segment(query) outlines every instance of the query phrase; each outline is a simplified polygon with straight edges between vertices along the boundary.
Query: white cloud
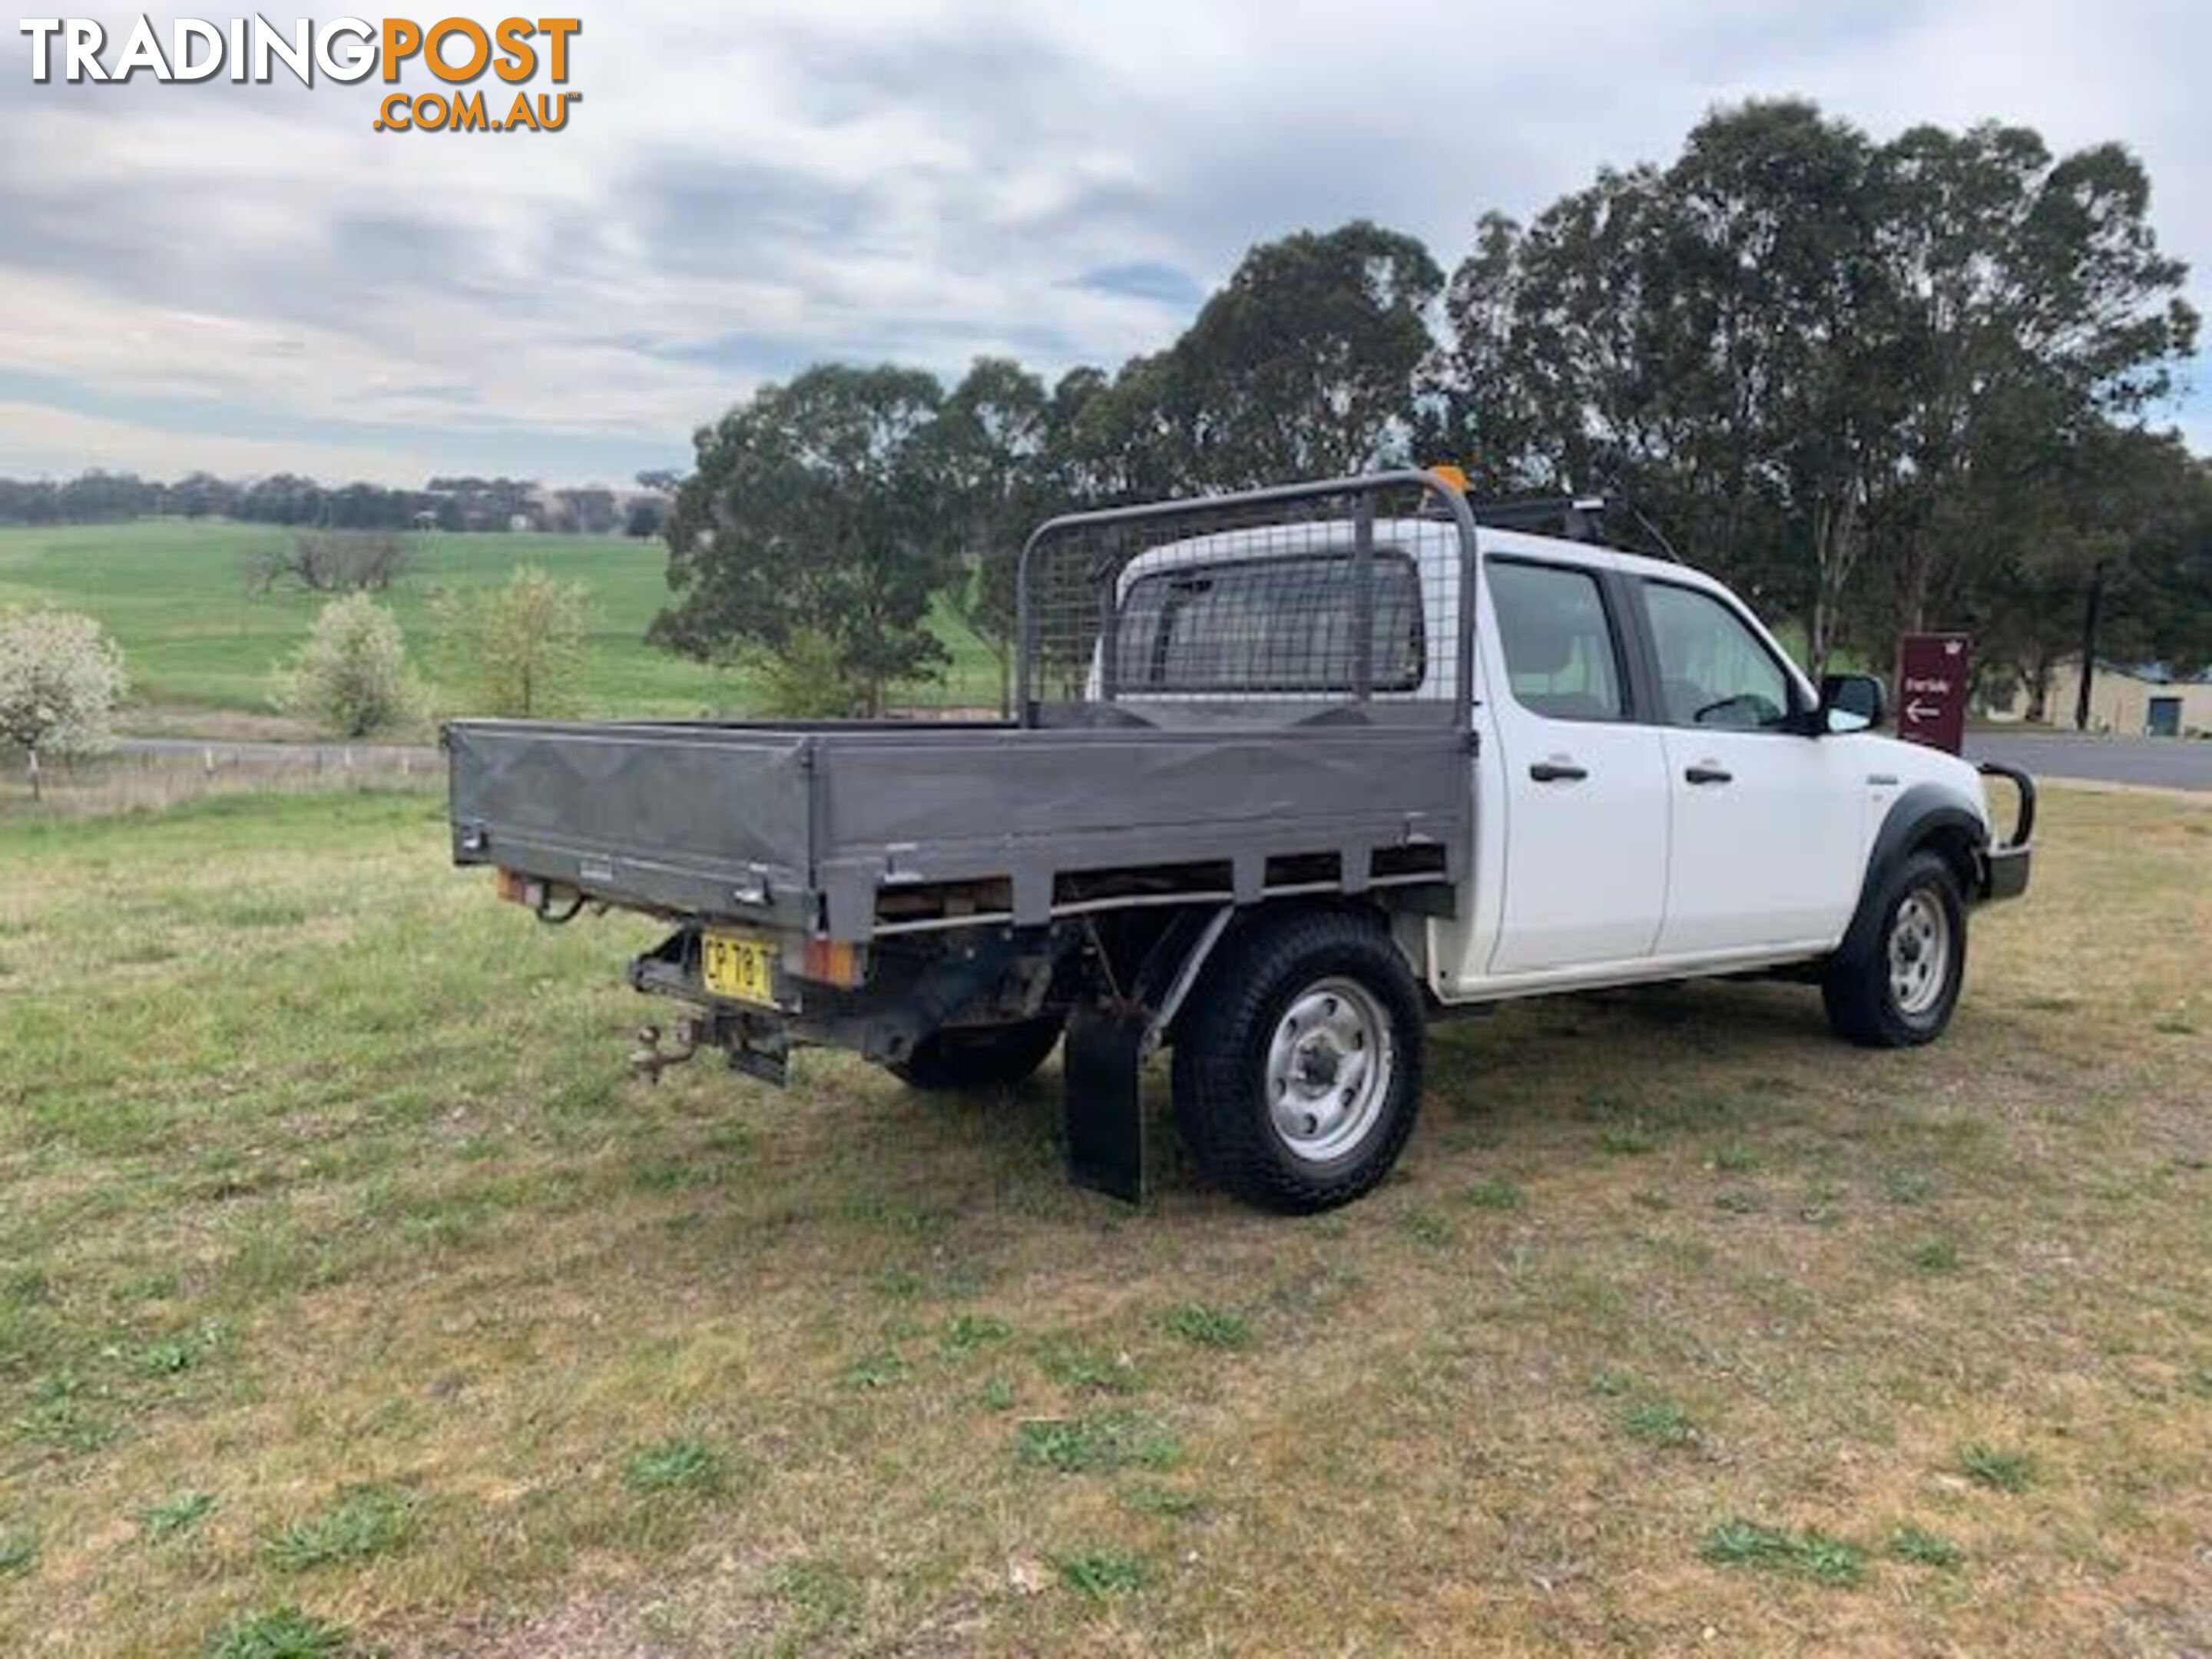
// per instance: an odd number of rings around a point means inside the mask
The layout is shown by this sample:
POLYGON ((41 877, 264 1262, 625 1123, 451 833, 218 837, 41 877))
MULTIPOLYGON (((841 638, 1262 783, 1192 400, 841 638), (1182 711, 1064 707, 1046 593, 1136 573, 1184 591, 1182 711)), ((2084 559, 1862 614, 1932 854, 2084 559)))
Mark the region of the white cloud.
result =
POLYGON ((406 479, 544 447, 544 475, 618 474, 641 457, 681 458, 690 431, 760 379, 818 355, 895 356, 950 372, 981 349, 1010 350, 1048 371, 1158 346, 1186 320, 1172 275, 1212 284, 1252 239, 1364 213, 1420 234, 1449 264, 1486 208, 1526 214, 1606 164, 1666 157, 1711 104, 1755 94, 1804 93, 1881 134, 1915 121, 2021 120, 2064 147, 2118 137, 2147 160, 2162 239, 2195 266, 2200 305, 2212 270, 2212 179, 2199 161, 2212 126, 2198 105, 2212 15, 2197 6, 1957 0, 1834 15, 1783 0, 1661 0, 1644 5, 1204 5, 1154 0, 1061 8, 986 0, 925 12, 894 0, 842 0, 835 9, 757 3, 711 9, 643 3, 588 18, 573 48, 573 124, 559 135, 378 135, 369 126, 380 87, 30 86, 24 42, 0 54, 0 472, 137 464, 155 435, 186 465, 260 464, 406 479), (1168 274, 1150 296, 1076 280, 1132 266, 1168 274))
POLYGON ((331 480, 393 477, 418 482, 445 468, 441 456, 410 451, 401 444, 369 446, 319 441, 306 437, 260 440, 211 435, 178 427, 151 427, 17 401, 0 400, 0 454, 11 458, 0 465, 0 475, 70 477, 91 465, 170 480, 201 469, 229 477, 255 477, 289 471, 331 480))

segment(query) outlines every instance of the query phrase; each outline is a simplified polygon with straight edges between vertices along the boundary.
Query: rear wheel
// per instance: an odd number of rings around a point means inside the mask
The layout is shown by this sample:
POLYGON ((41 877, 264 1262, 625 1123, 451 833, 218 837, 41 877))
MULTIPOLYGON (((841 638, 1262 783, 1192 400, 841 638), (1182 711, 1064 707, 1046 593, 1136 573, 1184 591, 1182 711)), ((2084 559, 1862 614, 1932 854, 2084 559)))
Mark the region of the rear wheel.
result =
POLYGON ((1913 1046, 1933 1041, 1948 1026, 1962 987, 1966 951, 1966 914, 1957 875, 1948 860, 1931 850, 1912 854, 1887 881, 1875 902, 1878 924, 1862 945, 1846 945, 1831 962, 1823 980, 1824 1001, 1833 1030, 1855 1043, 1876 1048, 1913 1046))
POLYGON ((1278 1211, 1311 1213, 1364 1195, 1389 1173, 1411 1132, 1420 1092, 1425 1033, 1418 987, 1386 933, 1372 921, 1344 912, 1311 912, 1262 919, 1218 955, 1177 1036, 1172 1085, 1178 1128, 1204 1172, 1216 1183, 1243 1200, 1278 1211))
POLYGON ((945 1028, 919 1041, 905 1060, 890 1063, 887 1069, 914 1088, 932 1092, 993 1090, 1010 1087, 1024 1080, 1040 1067, 1059 1040, 1062 1024, 1058 1018, 1047 1017, 1008 1025, 945 1028))

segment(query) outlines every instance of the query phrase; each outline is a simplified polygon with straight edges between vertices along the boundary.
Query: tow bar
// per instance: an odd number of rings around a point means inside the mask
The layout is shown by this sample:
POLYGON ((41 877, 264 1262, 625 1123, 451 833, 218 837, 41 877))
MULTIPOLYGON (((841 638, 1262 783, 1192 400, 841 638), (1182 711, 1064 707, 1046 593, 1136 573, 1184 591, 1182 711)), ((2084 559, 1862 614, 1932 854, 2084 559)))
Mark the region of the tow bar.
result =
POLYGON ((641 1047, 629 1055, 628 1063, 634 1073, 650 1084, 657 1085, 664 1071, 694 1060, 700 1044, 701 1032, 698 1022, 688 1018, 678 1020, 675 1028, 675 1047, 665 1050, 662 1049, 663 1033, 659 1026, 647 1024, 638 1029, 635 1037, 641 1047))

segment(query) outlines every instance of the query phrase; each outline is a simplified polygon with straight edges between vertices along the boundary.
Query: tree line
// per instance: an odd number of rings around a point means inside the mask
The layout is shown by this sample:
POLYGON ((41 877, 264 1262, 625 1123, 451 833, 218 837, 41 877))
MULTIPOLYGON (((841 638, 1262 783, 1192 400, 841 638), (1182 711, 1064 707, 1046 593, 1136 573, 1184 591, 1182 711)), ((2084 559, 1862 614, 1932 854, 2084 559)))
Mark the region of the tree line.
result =
POLYGON ((1719 110, 1692 131, 1673 163, 1606 171, 1525 222, 1485 216, 1468 255, 1448 274, 1417 239, 1364 221, 1255 246, 1173 344, 1109 370, 1082 366, 1049 381, 1009 359, 983 358, 951 387, 918 369, 826 363, 764 387, 699 433, 666 529, 673 599, 653 626, 659 643, 708 660, 754 658, 800 677, 798 713, 880 712, 890 687, 940 671, 945 651, 925 620, 946 595, 1004 662, 1012 629, 1012 565, 1025 530, 1048 513, 1417 462, 1458 464, 1486 494, 1620 489, 1665 529, 1683 554, 1799 626, 1816 673, 1838 653, 1886 667, 1899 632, 1931 625, 1972 631, 1983 672, 2042 688, 2097 597, 2102 654, 2195 668, 2212 660, 2212 471, 2151 424, 2193 352, 2198 319, 2182 298, 2186 267, 2158 247, 2142 167, 2117 144, 2059 155, 2022 127, 1917 128, 1884 143, 1800 100, 1719 110))
POLYGON ((329 487, 301 474, 281 473, 248 481, 227 480, 201 471, 168 483, 96 469, 64 481, 0 479, 0 525, 36 526, 116 523, 151 517, 231 520, 343 532, 400 532, 430 528, 450 532, 506 532, 516 526, 559 533, 660 535, 666 513, 663 494, 673 483, 672 473, 639 474, 640 494, 625 501, 611 489, 596 486, 547 489, 532 479, 463 476, 433 477, 420 490, 362 482, 329 487))

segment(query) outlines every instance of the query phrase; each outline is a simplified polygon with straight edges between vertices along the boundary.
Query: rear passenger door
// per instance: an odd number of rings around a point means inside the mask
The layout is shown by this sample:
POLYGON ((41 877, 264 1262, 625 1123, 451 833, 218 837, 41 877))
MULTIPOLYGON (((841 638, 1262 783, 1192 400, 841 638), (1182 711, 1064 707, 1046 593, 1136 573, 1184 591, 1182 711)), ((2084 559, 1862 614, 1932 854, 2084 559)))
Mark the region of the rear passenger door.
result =
POLYGON ((1504 875, 1498 931, 1487 967, 1492 975, 1556 971, 1634 961, 1650 955, 1660 928, 1666 881, 1668 791, 1659 732, 1633 719, 1625 633, 1607 574, 1599 566, 1492 556, 1483 561, 1486 592, 1504 672, 1489 672, 1492 726, 1503 751, 1505 781, 1504 875))

